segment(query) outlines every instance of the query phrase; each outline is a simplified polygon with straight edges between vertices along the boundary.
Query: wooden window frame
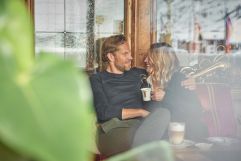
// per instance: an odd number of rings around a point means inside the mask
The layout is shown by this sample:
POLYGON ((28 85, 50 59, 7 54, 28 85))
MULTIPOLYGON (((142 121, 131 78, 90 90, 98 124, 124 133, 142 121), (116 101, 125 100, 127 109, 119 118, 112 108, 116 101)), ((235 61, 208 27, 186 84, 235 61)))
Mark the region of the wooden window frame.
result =
POLYGON ((152 43, 157 41, 157 35, 156 37, 157 32, 156 28, 157 20, 156 12, 157 10, 156 0, 148 0, 144 1, 136 0, 125 0, 125 12, 124 10, 125 16, 124 20, 125 24, 125 34, 126 36, 131 49, 133 60, 132 66, 139 67, 144 67, 144 59, 146 56, 152 43))

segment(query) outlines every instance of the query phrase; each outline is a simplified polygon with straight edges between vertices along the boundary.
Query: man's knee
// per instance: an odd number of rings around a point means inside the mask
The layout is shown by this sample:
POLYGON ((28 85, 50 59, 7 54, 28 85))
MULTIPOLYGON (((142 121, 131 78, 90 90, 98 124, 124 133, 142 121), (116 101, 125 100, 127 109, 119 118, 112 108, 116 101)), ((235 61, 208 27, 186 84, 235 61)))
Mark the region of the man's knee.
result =
POLYGON ((133 120, 126 121, 126 123, 128 123, 130 127, 119 127, 114 128, 107 132, 104 132, 100 126, 98 129, 98 148, 101 154, 103 154, 108 157, 128 150, 131 148, 132 143, 136 130, 139 126, 140 122, 138 121, 133 120))
POLYGON ((166 122, 170 122, 171 115, 169 111, 170 110, 168 110, 164 108, 157 108, 157 110, 156 108, 154 112, 153 110, 153 115, 154 113, 157 117, 161 117, 159 118, 163 120, 162 121, 166 122))

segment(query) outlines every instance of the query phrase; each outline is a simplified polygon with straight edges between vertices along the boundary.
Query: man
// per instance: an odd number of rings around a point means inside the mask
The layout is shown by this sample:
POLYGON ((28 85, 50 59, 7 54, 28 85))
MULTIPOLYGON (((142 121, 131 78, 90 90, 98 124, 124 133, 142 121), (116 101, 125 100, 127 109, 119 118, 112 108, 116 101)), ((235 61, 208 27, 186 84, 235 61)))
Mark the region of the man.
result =
POLYGON ((136 68, 131 68, 131 64, 132 58, 129 47, 125 37, 122 35, 108 37, 104 42, 102 48, 102 59, 105 64, 106 62, 106 71, 92 75, 90 79, 94 97, 94 103, 99 125, 98 130, 98 147, 102 155, 110 156, 127 150, 133 146, 138 146, 153 141, 162 139, 170 120, 170 115, 168 110, 161 108, 150 109, 152 108, 146 106, 142 99, 140 88, 141 84, 141 75, 146 74, 145 70, 136 68))

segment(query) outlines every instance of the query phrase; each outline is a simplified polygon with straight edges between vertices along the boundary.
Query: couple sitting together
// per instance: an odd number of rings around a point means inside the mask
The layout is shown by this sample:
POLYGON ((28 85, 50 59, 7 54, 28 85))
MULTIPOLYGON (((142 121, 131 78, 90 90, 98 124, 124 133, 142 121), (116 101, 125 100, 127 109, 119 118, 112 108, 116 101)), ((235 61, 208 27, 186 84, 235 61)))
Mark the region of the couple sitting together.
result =
POLYGON ((166 44, 158 43, 151 45, 150 51, 145 60, 146 70, 138 68, 131 68, 132 56, 127 42, 125 36, 121 35, 115 35, 105 39, 102 48, 102 59, 106 66, 105 71, 93 74, 90 78, 94 99, 94 104, 98 121, 98 128, 97 132, 98 148, 102 155, 109 156, 122 152, 134 147, 147 143, 167 138, 167 129, 170 121, 184 122, 186 126, 186 131, 185 138, 197 141, 207 137, 207 129, 201 119, 202 113, 201 106, 194 91, 195 87, 195 80, 186 78, 183 74, 179 72, 179 62, 172 47, 166 44), (142 74, 147 74, 152 85, 152 93, 151 97, 152 101, 146 102, 143 101, 140 88, 142 83, 141 78, 142 74))

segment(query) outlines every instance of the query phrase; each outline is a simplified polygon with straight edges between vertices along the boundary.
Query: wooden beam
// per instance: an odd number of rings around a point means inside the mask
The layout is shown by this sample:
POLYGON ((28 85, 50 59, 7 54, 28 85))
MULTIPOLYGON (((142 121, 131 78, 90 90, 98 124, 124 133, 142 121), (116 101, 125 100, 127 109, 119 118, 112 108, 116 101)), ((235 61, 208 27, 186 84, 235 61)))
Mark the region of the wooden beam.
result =
POLYGON ((132 37, 131 37, 132 35, 131 27, 132 19, 132 0, 124 0, 124 33, 131 48, 132 43, 131 45, 132 41, 131 43, 132 37))
POLYGON ((28 10, 31 17, 31 20, 34 25, 34 0, 25 0, 25 4, 28 10))
POLYGON ((133 66, 142 67, 144 67, 144 59, 146 56, 149 50, 151 43, 156 42, 156 0, 141 0, 143 1, 137 0, 126 0, 126 8, 125 14, 126 12, 125 21, 125 29, 126 29, 125 33, 128 38, 128 41, 131 47, 131 50, 133 58, 133 66))
POLYGON ((144 67, 144 59, 148 52, 150 47, 150 44, 157 41, 156 38, 156 24, 157 20, 156 11, 156 0, 147 0, 143 1, 137 0, 125 0, 125 34, 127 38, 129 45, 130 45, 133 59, 133 63, 132 66, 143 67, 144 67))
POLYGON ((150 34, 151 38, 151 44, 158 41, 157 38, 157 0, 151 0, 151 23, 150 21, 151 29, 151 34, 150 32, 151 36, 150 34))

